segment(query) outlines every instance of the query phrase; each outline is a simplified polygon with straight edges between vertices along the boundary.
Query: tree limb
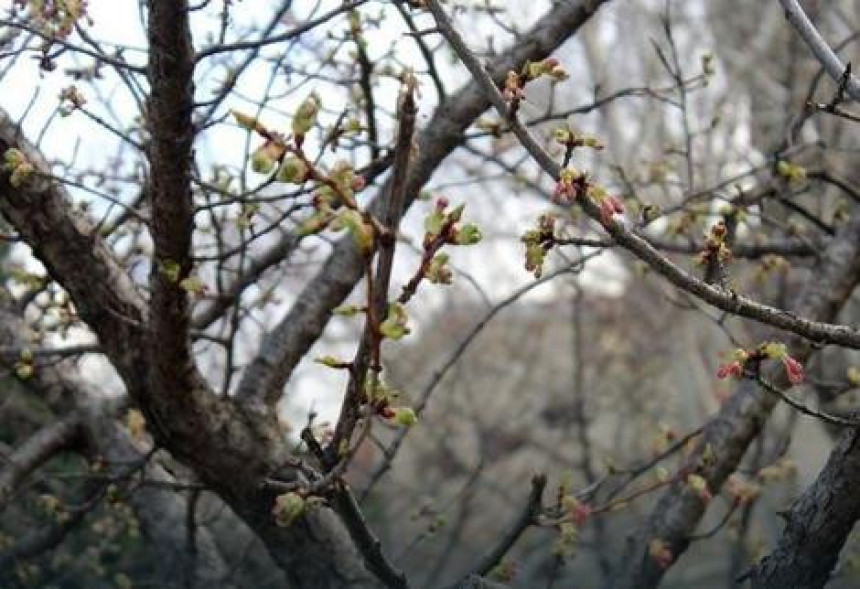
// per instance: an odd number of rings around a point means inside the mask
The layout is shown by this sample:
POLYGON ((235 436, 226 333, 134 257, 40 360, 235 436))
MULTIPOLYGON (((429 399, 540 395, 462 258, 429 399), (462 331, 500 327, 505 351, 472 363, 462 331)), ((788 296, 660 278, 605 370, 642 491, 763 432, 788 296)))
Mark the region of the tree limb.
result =
POLYGON ((135 348, 142 345, 142 321, 146 315, 146 305, 131 280, 94 230, 94 226, 86 219, 72 211, 69 196, 60 184, 51 180, 50 167, 38 150, 24 138, 6 112, 0 110, 0 154, 12 149, 19 150, 34 168, 33 175, 13 186, 10 172, 0 169, 0 211, 17 230, 47 269, 51 276, 69 292, 81 317, 98 336, 106 351, 120 372, 134 365, 135 348))
POLYGON ((154 257, 150 279, 152 294, 148 329, 149 389, 159 395, 189 395, 192 385, 188 378, 193 370, 193 361, 190 354, 188 294, 180 282, 190 275, 192 268, 191 245, 194 222, 191 183, 192 147, 195 133, 192 121, 194 56, 189 23, 188 4, 186 0, 149 0, 148 32, 149 52, 148 76, 151 90, 147 105, 147 124, 151 137, 148 153, 150 185, 148 195, 152 211, 150 226, 154 247, 154 257))
MULTIPOLYGON (((786 12, 786 17, 790 23, 801 36, 815 56, 833 80, 839 83, 846 71, 846 66, 822 37, 814 25, 809 19, 797 0, 778 0, 786 12)), ((845 84, 845 88, 850 97, 855 100, 860 100, 860 80, 855 76, 849 75, 845 84)))
POLYGON ((0 512, 5 507, 20 484, 26 477, 57 454, 74 445, 82 439, 82 420, 80 414, 74 412, 47 425, 33 434, 10 455, 5 460, 6 464, 0 475, 0 512))
MULTIPOLYGON (((614 238, 616 242, 679 288, 724 311, 789 331, 819 343, 832 343, 860 349, 860 331, 849 326, 816 321, 767 305, 757 302, 696 278, 675 264, 656 249, 630 224, 625 220, 604 223, 600 206, 585 195, 576 200, 588 216, 604 225, 606 232, 614 238)), ((499 113, 507 118, 514 133, 522 145, 543 170, 555 180, 559 179, 562 168, 548 152, 542 148, 526 126, 510 110, 495 82, 473 54, 453 27, 446 14, 437 0, 427 0, 427 4, 436 19, 438 27, 472 75, 478 85, 499 113)))
MULTIPOLYGON (((322 333, 331 315, 331 310, 343 301, 362 277, 362 258, 351 237, 339 240, 325 264, 300 294, 290 310, 264 339, 258 354, 246 371, 237 391, 237 397, 246 402, 274 404, 281 397, 283 387, 295 367, 322 333)), ((410 206, 419 192, 445 158, 462 143, 464 132, 491 104, 473 84, 468 84, 447 99, 444 108, 438 109, 417 138, 418 154, 411 166, 406 183, 406 209, 410 206)), ((496 84, 502 84, 507 71, 520 68, 524 62, 543 59, 577 31, 608 0, 581 0, 558 3, 527 32, 516 45, 502 52, 489 67, 490 75, 496 84)), ((375 202, 370 212, 377 213, 379 205, 375 202)), ((387 185, 380 190, 381 195, 388 189, 387 185)))
MULTIPOLYGON (((706 425, 696 450, 686 459, 681 469, 702 476, 714 495, 741 461, 750 443, 759 435, 764 424, 780 398, 761 390, 754 381, 744 380, 739 383, 732 397, 706 425)), ((642 527, 630 537, 617 569, 605 585, 606 589, 651 589, 657 586, 667 570, 648 555, 648 547, 653 540, 659 540, 667 544, 676 562, 686 549, 707 507, 699 496, 682 481, 672 485, 661 498, 642 527)), ((855 217, 830 243, 794 306, 796 313, 826 321, 833 320, 842 308, 860 279, 860 217, 855 217)), ((797 336, 788 342, 793 356, 801 362, 806 362, 816 349, 797 336)), ((779 367, 765 376, 778 387, 788 386, 784 371, 779 367)))

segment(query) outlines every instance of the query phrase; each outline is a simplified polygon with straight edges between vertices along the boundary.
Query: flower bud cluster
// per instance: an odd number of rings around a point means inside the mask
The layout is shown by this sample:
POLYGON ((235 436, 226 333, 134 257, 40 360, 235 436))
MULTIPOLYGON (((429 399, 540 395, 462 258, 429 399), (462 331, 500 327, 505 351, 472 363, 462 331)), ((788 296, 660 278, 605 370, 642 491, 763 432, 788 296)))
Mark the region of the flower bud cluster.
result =
POLYGON ((739 348, 732 353, 732 359, 727 363, 720 365, 717 372, 718 378, 723 379, 731 376, 739 378, 744 376, 746 370, 756 373, 761 362, 768 359, 777 360, 783 364, 789 382, 793 385, 798 385, 804 383, 805 377, 802 363, 790 355, 785 344, 777 342, 764 342, 757 349, 750 351, 739 348))

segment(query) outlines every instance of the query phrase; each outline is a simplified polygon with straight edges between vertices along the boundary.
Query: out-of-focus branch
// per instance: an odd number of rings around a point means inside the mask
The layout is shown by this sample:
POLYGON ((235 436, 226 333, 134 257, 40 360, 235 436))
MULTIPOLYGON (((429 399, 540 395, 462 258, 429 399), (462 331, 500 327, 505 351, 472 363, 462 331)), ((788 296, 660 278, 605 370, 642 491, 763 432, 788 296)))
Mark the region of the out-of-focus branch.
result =
POLYGON ((20 539, 11 546, 0 553, 0 571, 8 571, 17 563, 36 557, 60 544, 72 530, 82 522, 86 515, 90 513, 98 506, 105 494, 107 483, 94 483, 89 485, 90 489, 84 503, 69 511, 67 517, 61 521, 32 531, 20 539))
MULTIPOLYGON (((786 13, 786 18, 801 36, 819 61, 834 81, 839 82, 846 70, 846 66, 823 38, 810 20, 797 0, 779 0, 786 13)), ((852 99, 860 101, 860 80, 855 76, 849 76, 845 84, 845 88, 848 94, 852 99)))
POLYGON ((30 474, 57 454, 73 446, 81 440, 83 431, 81 416, 76 411, 47 425, 33 434, 9 456, 4 459, 5 465, 0 475, 0 512, 5 507, 15 491, 23 480, 30 474))
MULTIPOLYGON (((143 456, 128 432, 107 413, 107 408, 93 407, 103 395, 81 379, 76 368, 69 362, 54 364, 41 364, 37 362, 31 377, 24 382, 25 386, 54 413, 68 412, 68 416, 46 427, 45 432, 55 429, 65 430, 77 426, 77 436, 85 436, 88 443, 76 447, 89 461, 101 456, 111 465, 141 464, 143 456)), ((186 508, 187 498, 170 488, 177 480, 158 464, 151 462, 142 467, 143 473, 152 484, 140 486, 130 494, 129 500, 145 534, 149 537, 161 560, 165 575, 176 574, 182 569, 181 559, 185 542, 181 524, 186 508)), ((218 582, 219 586, 232 587, 225 580, 229 567, 208 527, 197 527, 197 552, 201 568, 198 578, 202 581, 218 582)), ((26 340, 27 328, 20 316, 0 306, 0 344, 21 348, 26 340)), ((107 482, 111 482, 125 474, 121 465, 111 468, 107 482)), ((15 358, 3 359, 4 368, 12 367, 15 358)), ((35 537, 30 545, 35 545, 38 537, 45 539, 50 534, 46 531, 35 537)), ((32 473, 31 469, 16 474, 26 476, 32 473)), ((29 440, 18 451, 23 451, 29 440)), ((0 480, 7 476, 5 470, 0 480)))

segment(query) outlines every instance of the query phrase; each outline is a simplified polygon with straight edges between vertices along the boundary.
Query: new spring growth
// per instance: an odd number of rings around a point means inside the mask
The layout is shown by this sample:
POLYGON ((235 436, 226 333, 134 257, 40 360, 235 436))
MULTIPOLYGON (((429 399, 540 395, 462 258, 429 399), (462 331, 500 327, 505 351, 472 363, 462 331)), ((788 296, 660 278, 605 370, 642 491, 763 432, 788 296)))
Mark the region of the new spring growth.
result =
POLYGON ((10 184, 14 187, 20 187, 34 174, 35 168, 22 151, 16 148, 9 148, 4 154, 3 170, 10 173, 10 184))
POLYGON ((278 138, 268 139, 251 155, 251 165, 254 172, 261 174, 268 174, 272 172, 279 161, 283 158, 287 149, 285 144, 279 139, 278 138))
POLYGON ((411 330, 408 326, 408 322, 409 318, 404 306, 399 302, 389 303, 386 319, 380 324, 379 329, 381 335, 386 338, 394 340, 398 340, 409 334, 411 330))
POLYGON ((566 513, 566 517, 579 528, 583 526, 591 515, 592 511, 591 507, 587 504, 580 501, 573 495, 565 495, 562 499, 562 507, 566 513))
POLYGON ((451 284, 453 279, 453 274, 448 264, 450 256, 446 253, 442 252, 435 255, 432 259, 427 268, 426 275, 426 279, 433 284, 451 284))
POLYGON ((276 177, 278 181, 286 183, 301 185, 310 178, 310 169, 303 159, 295 156, 290 156, 285 158, 279 169, 276 177))
POLYGON ((362 252, 367 253, 373 251, 375 235, 373 227, 367 222, 364 217, 359 211, 352 209, 346 209, 339 212, 330 225, 331 229, 337 231, 345 229, 353 236, 357 245, 362 252))
POLYGON ((557 128, 554 132, 554 137, 555 141, 566 147, 569 151, 578 147, 586 147, 597 150, 601 150, 605 147, 596 137, 588 135, 582 135, 569 128, 557 128))
POLYGON ((459 224, 466 205, 462 204, 449 211, 448 209, 449 203, 448 198, 440 197, 431 213, 425 219, 425 226, 424 249, 427 250, 434 241, 441 240, 444 244, 455 245, 472 245, 478 243, 482 238, 482 234, 478 226, 473 223, 459 224))
POLYGON ((728 264, 732 259, 732 253, 727 243, 728 229, 724 221, 721 220, 713 225, 706 237, 704 246, 697 259, 697 263, 704 265, 711 263, 718 262, 721 264, 728 264))
POLYGON ((536 278, 540 278, 547 253, 555 246, 555 238, 554 234, 556 218, 553 214, 543 214, 538 218, 537 227, 529 230, 524 233, 520 240, 526 246, 525 261, 525 269, 533 274, 536 278))
POLYGON ((566 205, 572 204, 577 198, 588 189, 587 178, 585 174, 572 167, 565 167, 561 171, 557 182, 553 191, 552 198, 554 202, 566 205))
POLYGON ((793 386, 803 383, 805 376, 802 364, 790 355, 785 344, 777 342, 767 342, 760 345, 757 349, 750 351, 738 348, 732 352, 731 360, 718 368, 717 374, 718 378, 723 379, 731 376, 741 378, 747 369, 756 373, 761 362, 768 359, 777 360, 782 363, 789 381, 793 386))
POLYGON ((674 560, 674 556, 668 543, 660 539, 653 539, 649 545, 649 555, 652 559, 660 568, 665 569, 669 567, 674 560))
POLYGON ((28 348, 21 349, 21 351, 17 360, 14 365, 15 374, 20 380, 25 380, 31 377, 34 373, 34 356, 32 351, 28 348))
POLYGON ((318 94, 312 92, 301 104, 295 113, 292 122, 292 130, 296 144, 299 146, 303 143, 304 137, 315 124, 321 105, 321 101, 318 94))
POLYGON ((366 400, 373 410, 375 414, 385 419, 394 425, 405 427, 410 427, 414 425, 418 422, 418 417, 416 412, 412 408, 392 406, 392 404, 399 396, 397 392, 391 388, 381 380, 369 381, 366 386, 365 395, 366 400))
POLYGON ((729 495, 741 506, 751 504, 758 498, 761 493, 761 486, 754 482, 745 479, 740 475, 736 473, 730 476, 726 485, 726 489, 729 495))
POLYGON ((60 112, 61 116, 68 116, 75 110, 83 107, 86 102, 86 98, 75 85, 71 85, 62 90, 59 97, 61 103, 60 112))
POLYGON ((804 372, 802 364, 788 353, 787 346, 781 343, 772 342, 764 345, 764 353, 767 357, 781 361, 785 369, 787 377, 792 385, 797 385, 802 384, 805 378, 804 372))
POLYGON ((555 82, 566 80, 569 76, 557 58, 551 57, 538 62, 528 62, 524 67, 523 74, 528 82, 543 76, 548 76, 555 82))
POLYGON ((794 186, 803 183, 807 177, 807 173, 805 168, 801 166, 781 159, 777 164, 777 173, 782 177, 786 179, 790 185, 794 186))
POLYGON ((569 77, 557 58, 550 57, 538 62, 526 62, 520 74, 512 70, 507 73, 502 95, 505 100, 510 106, 514 113, 519 103, 524 97, 524 89, 527 83, 543 76, 551 78, 553 82, 563 81, 569 77))
POLYGON ((597 204, 600 210, 600 219, 602 224, 606 227, 612 223, 616 214, 623 214, 624 210, 623 203, 619 197, 614 195, 610 195, 603 187, 592 184, 587 187, 586 193, 589 199, 596 204, 597 204))
POLYGON ((233 109, 231 113, 240 127, 253 132, 264 138, 265 142, 251 154, 251 165, 254 172, 263 174, 267 174, 273 171, 278 162, 282 160, 287 151, 287 146, 282 135, 269 129, 256 118, 233 109))
POLYGON ((446 245, 464 246, 476 244, 482 240, 482 234, 478 226, 472 223, 460 224, 465 207, 463 204, 449 210, 450 201, 445 197, 440 195, 431 211, 424 219, 425 234, 422 245, 423 253, 420 266, 412 277, 403 287, 402 292, 398 299, 402 303, 406 303, 414 296, 421 282, 426 279, 434 284, 451 284, 453 275, 449 265, 449 254, 439 252, 446 245))
POLYGON ((360 213, 354 199, 355 193, 365 188, 366 180, 363 175, 358 175, 349 163, 341 161, 335 164, 334 168, 329 175, 320 169, 309 169, 307 160, 302 157, 287 157, 283 163, 279 176, 283 175, 291 181, 298 184, 312 178, 323 184, 314 192, 312 203, 316 212, 308 218, 299 226, 298 231, 302 236, 317 233, 330 226, 333 230, 347 229, 355 236, 358 246, 365 252, 372 251, 374 243, 374 230, 367 216, 360 213), (346 205, 347 209, 343 210, 342 205, 346 205))
POLYGON ((272 511, 277 525, 281 527, 288 527, 304 513, 306 506, 306 501, 301 495, 295 492, 289 492, 277 496, 272 511))
POLYGON ((512 107, 517 104, 524 98, 524 94, 523 89, 525 81, 521 76, 512 70, 507 73, 504 88, 502 93, 504 98, 512 107))
POLYGON ((687 486, 698 495, 701 500, 705 503, 709 502, 714 498, 708 487, 707 482, 702 476, 695 474, 689 474, 686 480, 687 486))
POLYGON ((29 7, 31 16, 41 31, 48 37, 63 39, 67 38, 72 32, 76 24, 81 20, 86 20, 89 25, 93 24, 87 13, 87 0, 14 0, 13 5, 23 8, 29 7))
POLYGON ((558 526, 558 536, 553 546, 553 554, 559 558, 568 558, 572 556, 578 543, 579 537, 579 530, 573 522, 567 521, 562 521, 558 526))

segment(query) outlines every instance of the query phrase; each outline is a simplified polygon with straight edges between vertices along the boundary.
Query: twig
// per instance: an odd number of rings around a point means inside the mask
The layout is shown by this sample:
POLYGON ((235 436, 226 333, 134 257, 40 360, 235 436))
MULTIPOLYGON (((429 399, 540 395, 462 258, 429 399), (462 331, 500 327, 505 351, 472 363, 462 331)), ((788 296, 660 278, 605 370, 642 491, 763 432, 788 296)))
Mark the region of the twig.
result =
POLYGON ((788 396, 787 394, 759 375, 753 379, 766 391, 777 396, 793 408, 806 415, 820 419, 830 424, 842 427, 860 427, 860 420, 844 418, 827 413, 812 409, 797 401, 788 396))
POLYGON ((493 570, 528 528, 536 523, 536 519, 541 510, 543 494, 548 480, 544 474, 534 475, 531 481, 531 488, 528 498, 519 515, 507 532, 503 534, 496 545, 478 561, 471 573, 462 580, 452 586, 451 589, 455 589, 465 583, 472 576, 485 576, 493 570))
MULTIPOLYGON (((822 37, 814 25, 809 19, 797 0, 779 0, 786 13, 787 19, 802 37, 815 56, 829 74, 835 81, 839 82, 847 70, 846 66, 822 37)), ((845 83, 845 90, 850 97, 855 100, 860 100, 860 80, 849 74, 845 83)))
POLYGON ((382 551, 380 540, 374 535, 362 513, 360 508, 352 492, 345 482, 340 481, 333 490, 334 503, 353 540, 364 558, 370 570, 387 586, 392 589, 408 589, 410 586, 404 573, 394 567, 382 551))
POLYGON ((406 181, 409 165, 412 140, 415 128, 417 109, 414 97, 416 88, 414 79, 410 79, 405 86, 399 107, 400 119, 392 173, 393 177, 383 210, 380 216, 385 233, 376 237, 379 247, 379 252, 375 276, 369 271, 370 264, 368 260, 368 302, 364 333, 353 361, 346 393, 332 441, 326 449, 326 468, 330 468, 336 461, 342 444, 349 441, 353 433, 367 387, 368 368, 374 389, 381 369, 381 342, 380 323, 384 320, 388 301, 388 293, 396 245, 395 235, 401 219, 406 199, 406 181))
MULTIPOLYGON (((796 316, 785 310, 760 303, 731 291, 705 283, 685 271, 659 252, 625 220, 604 222, 599 205, 587 198, 579 198, 577 202, 588 216, 602 223, 605 229, 619 244, 673 284, 721 310, 789 331, 818 343, 832 343, 860 349, 860 332, 850 326, 818 322, 796 316)), ((559 179, 562 169, 559 165, 515 115, 511 115, 506 101, 492 79, 453 27, 447 15, 437 0, 427 0, 427 5, 437 21, 440 31, 469 70, 478 85, 498 112, 507 117, 512 130, 522 145, 545 172, 555 179, 559 179)))

